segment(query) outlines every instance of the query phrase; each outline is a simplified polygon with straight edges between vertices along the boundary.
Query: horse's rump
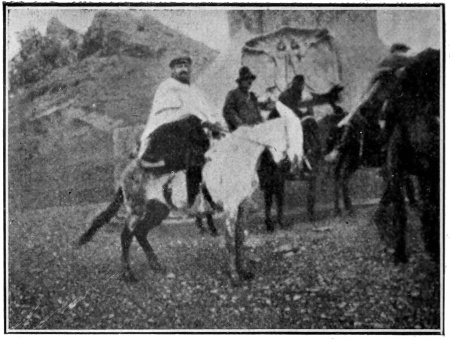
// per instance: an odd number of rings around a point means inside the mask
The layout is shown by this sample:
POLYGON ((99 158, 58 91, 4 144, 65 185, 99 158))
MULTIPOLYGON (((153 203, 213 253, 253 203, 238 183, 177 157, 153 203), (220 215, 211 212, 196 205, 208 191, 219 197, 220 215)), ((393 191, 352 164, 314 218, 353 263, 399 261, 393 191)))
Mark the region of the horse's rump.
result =
MULTIPOLYGON (((165 205, 172 210, 182 210, 190 206, 187 182, 188 180, 186 171, 182 171, 167 173, 158 173, 152 170, 142 169, 135 160, 128 165, 122 176, 121 184, 123 187, 125 204, 132 213, 139 215, 144 214, 146 207, 146 202, 151 201, 158 201, 165 205)), ((197 195, 194 204, 199 213, 203 213, 213 211, 204 198, 201 190, 197 191, 202 195, 197 195)))

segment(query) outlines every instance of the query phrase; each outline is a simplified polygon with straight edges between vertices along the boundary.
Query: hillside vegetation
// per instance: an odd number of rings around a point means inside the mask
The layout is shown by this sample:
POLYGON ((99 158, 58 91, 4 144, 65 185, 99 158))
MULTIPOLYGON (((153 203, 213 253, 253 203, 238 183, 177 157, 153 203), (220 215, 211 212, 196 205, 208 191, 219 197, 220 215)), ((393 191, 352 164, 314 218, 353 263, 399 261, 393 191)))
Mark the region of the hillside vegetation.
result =
POLYGON ((21 53, 13 59, 10 66, 34 64, 37 69, 41 68, 39 81, 32 77, 18 87, 10 86, 8 111, 9 191, 11 205, 21 208, 29 208, 71 204, 85 201, 96 202, 107 200, 113 188, 113 150, 112 131, 118 127, 143 124, 146 120, 156 86, 169 74, 168 63, 179 51, 189 51, 194 61, 194 78, 212 62, 218 53, 205 45, 189 38, 165 26, 150 16, 139 16, 127 11, 101 11, 95 17, 86 34, 82 36, 53 19, 49 23, 46 36, 33 36, 40 49, 21 53), (55 53, 54 62, 45 62, 49 47, 55 53), (60 55, 71 55, 66 60, 60 55))

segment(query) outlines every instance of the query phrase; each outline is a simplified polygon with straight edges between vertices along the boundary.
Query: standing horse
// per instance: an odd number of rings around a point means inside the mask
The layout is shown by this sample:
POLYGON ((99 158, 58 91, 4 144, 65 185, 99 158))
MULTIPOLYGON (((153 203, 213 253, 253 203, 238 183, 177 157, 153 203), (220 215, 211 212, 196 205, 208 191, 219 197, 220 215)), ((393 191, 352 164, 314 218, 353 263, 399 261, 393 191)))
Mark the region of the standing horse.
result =
MULTIPOLYGON (((258 172, 262 189, 264 193, 265 203, 265 222, 267 230, 270 232, 274 231, 274 225, 271 216, 271 210, 274 196, 277 204, 277 224, 283 228, 284 188, 286 180, 290 179, 307 181, 307 193, 306 201, 307 213, 309 221, 315 221, 315 211, 317 180, 321 170, 321 165, 323 157, 322 147, 323 143, 321 136, 327 135, 331 127, 329 119, 325 118, 317 122, 312 110, 308 110, 308 114, 298 118, 300 119, 303 132, 303 137, 304 159, 303 166, 305 170, 300 178, 291 178, 290 169, 288 164, 282 163, 279 167, 271 161, 267 154, 263 154, 258 172)), ((304 106, 314 107, 316 105, 329 104, 334 106, 339 97, 339 93, 344 89, 340 86, 335 86, 327 93, 318 95, 314 94, 312 99, 300 104, 304 106)), ((276 109, 271 111, 268 117, 269 120, 280 116, 276 109)), ((336 125, 338 123, 333 121, 332 124, 336 125)))
MULTIPOLYGON (((334 204, 334 215, 339 217, 342 213, 340 205, 341 194, 343 199, 344 209, 349 216, 354 215, 354 209, 350 195, 349 184, 351 178, 360 167, 380 167, 384 166, 383 162, 379 160, 379 156, 374 157, 370 160, 366 160, 363 152, 364 144, 364 136, 368 128, 364 119, 359 115, 355 115, 352 120, 351 124, 345 127, 339 127, 338 122, 343 118, 342 113, 325 117, 330 120, 331 127, 326 141, 325 154, 326 152, 325 161, 333 162, 334 204), (332 154, 334 150, 339 150, 334 156, 332 154)), ((406 194, 411 205, 416 206, 415 189, 412 181, 406 174, 404 178, 406 194)), ((381 150, 377 150, 376 153, 381 154, 381 150)), ((385 171, 381 173, 386 177, 385 171)))
MULTIPOLYGON (((267 151, 262 154, 258 174, 261 188, 264 194, 265 208, 265 222, 267 231, 273 232, 275 228, 271 216, 271 210, 274 196, 277 204, 277 225, 283 229, 284 197, 285 182, 289 177, 290 163, 284 162, 278 165, 272 160, 270 153, 267 151)), ((307 192, 307 213, 310 221, 314 221, 314 210, 316 198, 316 186, 318 174, 320 169, 319 165, 322 157, 321 147, 320 141, 317 140, 318 132, 315 123, 310 124, 315 118, 311 116, 307 116, 301 122, 303 131, 305 162, 309 168, 306 176, 300 179, 308 182, 307 192)))
MULTIPOLYGON (((381 129, 380 122, 385 114, 385 107, 396 86, 403 69, 383 69, 376 73, 371 80, 369 89, 357 106, 332 129, 327 139, 325 160, 329 162, 335 162, 334 175, 334 211, 336 215, 341 215, 340 202, 340 193, 342 192, 345 210, 351 215, 354 211, 349 192, 349 180, 360 166, 375 168, 383 166, 385 161, 385 153, 384 149, 385 139, 385 132, 381 129)), ((406 193, 412 206, 416 204, 413 184, 409 177, 403 176, 406 188, 406 193)))
POLYGON ((387 171, 390 179, 384 195, 386 199, 380 204, 375 220, 380 230, 383 230, 381 223, 386 220, 387 209, 388 203, 393 203, 395 212, 392 217, 394 233, 394 262, 407 262, 408 258, 406 251, 406 231, 407 215, 404 198, 402 194, 403 182, 402 178, 404 173, 416 175, 418 180, 421 203, 421 212, 422 234, 426 251, 431 255, 432 259, 438 262, 440 255, 440 75, 440 50, 427 49, 414 57, 413 61, 406 67, 391 97, 386 113, 386 126, 390 131, 387 160, 387 171))
MULTIPOLYGON (((221 207, 224 213, 226 229, 225 236, 229 270, 232 283, 239 284, 242 279, 250 279, 253 275, 246 267, 243 256, 244 228, 244 203, 259 187, 257 171, 259 160, 265 149, 269 150, 274 162, 279 165, 286 157, 294 164, 299 163, 303 156, 302 133, 300 122, 293 112, 282 104, 276 103, 282 118, 265 122, 254 127, 243 127, 221 139, 206 152, 207 161, 202 171, 203 185, 207 190, 215 204, 221 207)), ((185 210, 187 202, 186 183, 186 175, 184 171, 162 174, 157 174, 139 167, 137 161, 132 161, 125 170, 113 202, 95 218, 90 227, 79 239, 79 245, 83 245, 92 239, 95 233, 116 214, 123 203, 126 209, 126 223, 121 235, 123 278, 128 281, 137 281, 130 267, 129 254, 130 246, 134 236, 145 252, 151 268, 155 270, 164 270, 147 239, 148 231, 159 225, 168 217, 170 210, 185 210)), ((202 189, 196 199, 195 207, 205 207, 204 193, 202 189)), ((210 211, 208 208, 196 209, 191 208, 187 210, 198 216, 210 211)))

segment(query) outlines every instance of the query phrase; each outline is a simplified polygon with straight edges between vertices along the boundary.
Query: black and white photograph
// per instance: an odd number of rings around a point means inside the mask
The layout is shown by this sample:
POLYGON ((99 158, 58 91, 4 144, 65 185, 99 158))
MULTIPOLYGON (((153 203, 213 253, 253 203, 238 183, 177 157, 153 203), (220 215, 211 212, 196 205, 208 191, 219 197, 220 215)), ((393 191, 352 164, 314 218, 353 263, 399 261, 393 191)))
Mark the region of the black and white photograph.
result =
POLYGON ((404 335, 444 335, 445 315, 445 116, 445 5, 441 3, 296 3, 2 2, 3 8, 3 312, 3 334, 205 334, 404 335))

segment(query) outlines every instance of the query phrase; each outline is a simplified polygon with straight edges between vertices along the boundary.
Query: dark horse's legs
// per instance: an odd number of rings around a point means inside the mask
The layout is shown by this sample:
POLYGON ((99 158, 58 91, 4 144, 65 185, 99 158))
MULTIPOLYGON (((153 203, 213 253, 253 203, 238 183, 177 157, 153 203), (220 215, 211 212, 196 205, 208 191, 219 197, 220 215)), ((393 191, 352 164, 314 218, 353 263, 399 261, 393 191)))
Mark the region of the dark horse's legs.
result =
POLYGON ((344 208, 349 215, 352 215, 354 212, 349 190, 349 182, 351 177, 356 171, 358 167, 358 160, 357 155, 349 154, 345 154, 347 153, 341 155, 336 166, 334 176, 334 212, 337 217, 341 214, 340 203, 340 194, 342 190, 344 204, 344 208))
POLYGON ((283 215, 284 197, 284 177, 280 174, 279 180, 275 191, 275 196, 277 207, 277 222, 279 227, 284 227, 283 215))
POLYGON ((419 177, 420 192, 423 202, 422 216, 421 217, 423 238, 426 251, 430 254, 432 258, 435 262, 439 262, 440 252, 440 209, 439 204, 440 200, 439 195, 440 192, 439 187, 439 178, 431 178, 431 176, 422 176, 419 177))
POLYGON ((408 259, 406 252, 406 233, 407 215, 404 195, 402 189, 404 181, 404 176, 405 172, 402 167, 401 157, 404 150, 402 150, 402 134, 400 129, 396 129, 391 138, 387 160, 388 172, 390 175, 390 182, 386 190, 390 190, 392 201, 394 205, 393 223, 394 241, 394 258, 396 263, 406 263, 408 259))
MULTIPOLYGON (((218 234, 218 232, 215 226, 213 218, 211 214, 206 214, 206 218, 209 232, 212 234, 210 235, 217 236, 218 234)), ((206 232, 204 227, 203 226, 202 217, 197 216, 195 220, 195 223, 200 232, 200 234, 204 234, 206 232)))
POLYGON ((406 195, 408 199, 409 203, 412 207, 416 207, 417 205, 417 200, 416 200, 414 184, 410 176, 409 176, 405 174, 405 178, 404 179, 406 195))
POLYGON ((260 163, 258 169, 258 174, 260 182, 260 186, 264 193, 265 205, 265 222, 267 230, 270 232, 274 231, 274 226, 271 217, 271 209, 273 201, 273 196, 275 196, 277 207, 277 221, 281 227, 283 224, 283 215, 284 193, 285 174, 287 173, 288 165, 284 163, 277 165, 273 160, 272 156, 268 150, 266 150, 261 154, 260 163))
POLYGON ((271 217, 271 209, 273 201, 273 193, 271 188, 267 188, 264 190, 265 208, 265 222, 267 230, 267 231, 272 232, 274 231, 274 226, 271 217))
POLYGON ((267 229, 267 231, 272 232, 274 231, 274 225, 271 216, 271 210, 274 196, 276 201, 277 207, 277 222, 279 227, 283 227, 283 217, 284 195, 284 178, 281 173, 273 174, 272 182, 270 186, 264 188, 265 210, 265 222, 267 229))
POLYGON ((313 173, 307 181, 308 188, 307 189, 307 212, 308 220, 312 222, 313 221, 315 220, 315 209, 314 211, 316 200, 316 194, 317 174, 318 168, 315 168, 313 173))

